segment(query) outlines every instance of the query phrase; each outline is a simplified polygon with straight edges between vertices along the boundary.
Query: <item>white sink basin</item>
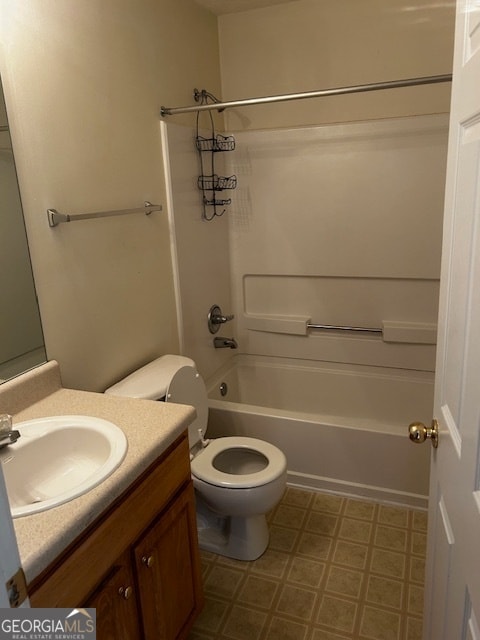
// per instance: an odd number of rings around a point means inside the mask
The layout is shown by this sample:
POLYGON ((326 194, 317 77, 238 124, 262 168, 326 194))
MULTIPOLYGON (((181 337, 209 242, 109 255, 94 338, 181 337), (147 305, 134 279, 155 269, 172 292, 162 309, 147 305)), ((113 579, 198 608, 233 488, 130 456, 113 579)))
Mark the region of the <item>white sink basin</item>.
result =
POLYGON ((13 518, 28 515, 54 507, 69 501, 85 493, 103 481, 120 465, 127 451, 127 440, 122 430, 112 423, 99 418, 87 416, 66 415, 37 419, 14 424, 13 428, 19 431, 21 436, 17 442, 0 450, 0 460, 5 478, 11 511, 13 518))

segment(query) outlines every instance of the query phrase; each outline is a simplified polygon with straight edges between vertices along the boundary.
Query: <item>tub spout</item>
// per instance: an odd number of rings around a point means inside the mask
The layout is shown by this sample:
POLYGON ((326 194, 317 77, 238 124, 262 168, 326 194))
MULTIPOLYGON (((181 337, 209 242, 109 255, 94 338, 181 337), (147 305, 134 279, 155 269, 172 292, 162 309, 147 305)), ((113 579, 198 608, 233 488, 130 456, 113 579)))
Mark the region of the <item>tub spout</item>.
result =
POLYGON ((229 348, 234 349, 238 348, 238 345, 235 339, 233 338, 215 337, 213 341, 215 349, 216 348, 229 348))

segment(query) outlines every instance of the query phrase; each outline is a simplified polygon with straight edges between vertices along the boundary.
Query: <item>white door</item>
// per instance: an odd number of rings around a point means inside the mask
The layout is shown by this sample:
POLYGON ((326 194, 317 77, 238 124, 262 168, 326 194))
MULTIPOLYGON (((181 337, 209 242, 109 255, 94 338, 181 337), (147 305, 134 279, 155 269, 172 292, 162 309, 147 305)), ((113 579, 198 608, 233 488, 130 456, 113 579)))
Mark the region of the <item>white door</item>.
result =
MULTIPOLYGON (((7 591, 6 584, 17 572, 20 567, 20 559, 12 521, 2 469, 0 468, 0 609, 10 607, 9 595, 7 591)), ((28 599, 21 606, 29 606, 28 599)))
POLYGON ((439 447, 433 451, 431 475, 424 638, 430 640, 480 640, 480 338, 480 0, 457 0, 454 68, 446 190, 439 325, 434 412, 439 424, 439 447))

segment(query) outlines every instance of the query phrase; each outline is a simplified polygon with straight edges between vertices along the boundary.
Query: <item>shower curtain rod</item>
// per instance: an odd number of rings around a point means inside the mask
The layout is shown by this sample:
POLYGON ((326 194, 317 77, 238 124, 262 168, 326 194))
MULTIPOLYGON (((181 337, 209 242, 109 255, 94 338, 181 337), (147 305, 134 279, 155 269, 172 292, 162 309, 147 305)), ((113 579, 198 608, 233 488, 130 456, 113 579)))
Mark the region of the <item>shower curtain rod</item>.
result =
MULTIPOLYGON (((221 111, 227 108, 248 106, 252 105, 320 97, 353 93, 357 93, 388 89, 447 82, 452 81, 452 74, 445 74, 443 75, 431 76, 351 86, 298 93, 283 94, 274 96, 261 97, 223 102, 217 101, 211 104, 204 104, 195 106, 177 107, 161 107, 160 112, 161 116, 173 115, 192 112, 215 110, 221 111)), ((213 99, 215 98, 205 90, 201 91, 195 90, 194 96, 196 100, 199 100, 203 94, 213 99)))

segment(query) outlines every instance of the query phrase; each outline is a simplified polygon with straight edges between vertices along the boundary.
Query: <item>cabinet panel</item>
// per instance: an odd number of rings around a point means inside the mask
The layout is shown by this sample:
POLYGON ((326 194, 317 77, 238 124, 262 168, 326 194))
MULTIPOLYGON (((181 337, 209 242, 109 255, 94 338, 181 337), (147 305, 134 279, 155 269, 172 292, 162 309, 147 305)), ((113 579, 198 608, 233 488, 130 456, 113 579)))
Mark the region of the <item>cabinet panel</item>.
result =
POLYGON ((138 613, 135 590, 135 584, 128 552, 114 567, 106 579, 87 601, 86 607, 96 608, 97 640, 140 640, 141 636, 138 623, 138 613))
POLYGON ((139 601, 146 640, 174 640, 186 637, 191 626, 203 603, 197 536, 193 486, 191 481, 169 510, 152 527, 134 548, 135 561, 139 587, 139 601))

